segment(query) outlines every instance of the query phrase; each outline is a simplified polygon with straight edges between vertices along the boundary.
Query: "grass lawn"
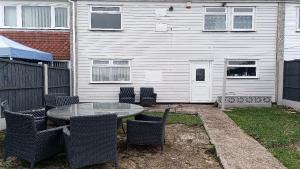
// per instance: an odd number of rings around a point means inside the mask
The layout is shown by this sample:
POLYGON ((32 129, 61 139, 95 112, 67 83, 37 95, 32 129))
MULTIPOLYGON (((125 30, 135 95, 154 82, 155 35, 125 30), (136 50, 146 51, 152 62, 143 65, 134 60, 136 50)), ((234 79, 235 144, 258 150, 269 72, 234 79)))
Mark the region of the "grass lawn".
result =
POLYGON ((244 131, 257 140, 263 145, 277 158, 289 169, 300 169, 300 150, 295 147, 300 145, 300 113, 289 113, 285 108, 275 106, 271 108, 237 108, 232 111, 227 112, 228 116, 238 124, 244 131))
MULTIPOLYGON (((199 116, 179 113, 169 113, 169 115, 167 121, 168 124, 184 124, 188 126, 201 126, 202 122, 199 116)), ((5 163, 3 160, 3 156, 4 148, 3 146, 5 135, 4 131, 0 131, 0 168, 13 169, 22 169, 28 167, 28 163, 22 160, 7 160, 5 163)), ((63 169, 67 168, 67 161, 64 153, 56 156, 49 159, 38 162, 36 166, 37 168, 58 169, 58 168, 63 169)), ((157 112, 153 113, 144 113, 158 116, 162 116, 164 114, 160 112, 157 112)), ((133 117, 129 118, 133 120, 133 117)), ((124 123, 125 121, 127 119, 124 119, 124 123)), ((121 152, 119 153, 123 153, 125 152, 121 152)))

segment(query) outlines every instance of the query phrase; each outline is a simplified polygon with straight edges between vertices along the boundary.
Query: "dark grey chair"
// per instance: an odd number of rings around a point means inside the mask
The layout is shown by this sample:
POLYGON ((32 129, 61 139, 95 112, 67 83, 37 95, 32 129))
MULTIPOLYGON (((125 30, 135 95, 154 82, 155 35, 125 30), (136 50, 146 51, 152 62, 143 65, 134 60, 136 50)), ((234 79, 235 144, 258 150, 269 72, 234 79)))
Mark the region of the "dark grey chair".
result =
POLYGON ((170 108, 166 108, 164 114, 162 118, 160 117, 144 115, 143 114, 135 116, 135 120, 128 120, 127 123, 127 139, 126 143, 127 149, 130 144, 145 145, 161 145, 161 151, 163 151, 163 145, 165 141, 165 127, 167 116, 170 110, 170 108))
POLYGON ((63 127, 47 129, 48 130, 37 131, 36 127, 36 123, 34 121, 34 115, 22 114, 14 112, 5 111, 6 127, 6 133, 4 143, 5 152, 4 159, 5 161, 8 156, 15 156, 30 162, 30 169, 34 168, 35 163, 41 160, 46 159, 57 154, 58 153, 63 152, 64 148, 64 143, 63 139, 62 132, 63 127))
POLYGON ((44 96, 44 100, 45 106, 46 111, 48 111, 48 110, 53 108, 56 107, 56 97, 59 96, 66 96, 65 94, 61 93, 54 93, 52 94, 48 94, 44 96))
POLYGON ((154 93, 154 89, 152 88, 147 88, 144 87, 140 88, 140 104, 144 106, 151 106, 157 103, 156 102, 157 95, 158 94, 154 93))
POLYGON ((118 169, 117 149, 117 114, 109 114, 111 115, 87 116, 71 117, 70 122, 70 128, 65 127, 63 131, 67 149, 67 155, 70 167, 72 169, 103 163, 112 163, 116 166, 114 167, 118 169))
POLYGON ((119 100, 120 103, 135 103, 135 97, 134 88, 132 87, 120 87, 119 100))
MULTIPOLYGON (((41 130, 45 130, 47 127, 47 118, 46 113, 44 109, 39 109, 35 110, 28 110, 16 112, 19 113, 24 114, 33 115, 35 124, 36 125, 36 129, 39 131, 41 130)), ((9 105, 6 99, 5 101, 1 102, 1 109, 3 112, 6 111, 10 111, 9 105)))

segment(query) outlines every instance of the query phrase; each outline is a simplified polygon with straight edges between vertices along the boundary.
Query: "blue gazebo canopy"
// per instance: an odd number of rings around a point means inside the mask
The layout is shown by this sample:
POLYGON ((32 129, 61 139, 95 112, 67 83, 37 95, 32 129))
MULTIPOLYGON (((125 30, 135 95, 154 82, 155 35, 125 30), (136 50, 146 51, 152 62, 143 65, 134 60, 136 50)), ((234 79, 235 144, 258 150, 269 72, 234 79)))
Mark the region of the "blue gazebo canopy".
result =
POLYGON ((14 58, 31 60, 40 61, 49 61, 49 62, 53 61, 53 57, 51 53, 47 53, 36 49, 31 48, 9 39, 1 35, 0 36, 0 57, 5 58, 14 58))

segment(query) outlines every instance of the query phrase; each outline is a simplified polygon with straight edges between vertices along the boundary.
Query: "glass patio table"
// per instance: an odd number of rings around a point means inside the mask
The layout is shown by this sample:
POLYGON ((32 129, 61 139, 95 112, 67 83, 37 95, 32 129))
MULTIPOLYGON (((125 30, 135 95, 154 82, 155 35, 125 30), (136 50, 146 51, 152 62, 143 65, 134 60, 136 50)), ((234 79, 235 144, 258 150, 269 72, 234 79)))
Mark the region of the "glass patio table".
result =
POLYGON ((119 119, 130 116, 136 115, 144 111, 143 107, 138 105, 125 103, 109 103, 96 102, 92 103, 82 103, 63 106, 58 107, 51 109, 47 111, 47 115, 52 118, 66 120, 70 120, 70 117, 79 116, 89 116, 98 115, 113 114, 113 113, 117 114, 117 115, 119 119))

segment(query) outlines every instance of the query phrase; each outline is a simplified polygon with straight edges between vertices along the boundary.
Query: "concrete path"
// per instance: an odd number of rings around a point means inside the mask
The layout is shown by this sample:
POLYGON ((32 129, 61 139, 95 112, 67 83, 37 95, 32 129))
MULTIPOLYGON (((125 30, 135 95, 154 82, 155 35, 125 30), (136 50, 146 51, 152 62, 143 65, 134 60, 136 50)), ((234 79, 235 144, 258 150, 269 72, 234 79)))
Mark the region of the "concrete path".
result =
MULTIPOLYGON (((286 169, 270 152, 254 139, 246 134, 224 113, 211 105, 187 104, 179 104, 170 106, 174 108, 171 111, 190 113, 194 114, 196 111, 200 115, 211 141, 215 146, 217 154, 220 159, 224 169, 286 169)), ((148 111, 163 111, 166 105, 157 105, 157 106, 149 108, 148 111)))
POLYGON ((224 168, 227 169, 286 169, 266 148, 261 145, 254 139, 243 132, 227 115, 218 109, 205 106, 198 112, 202 119, 207 132, 211 140, 212 144, 214 144, 218 155, 224 168))

